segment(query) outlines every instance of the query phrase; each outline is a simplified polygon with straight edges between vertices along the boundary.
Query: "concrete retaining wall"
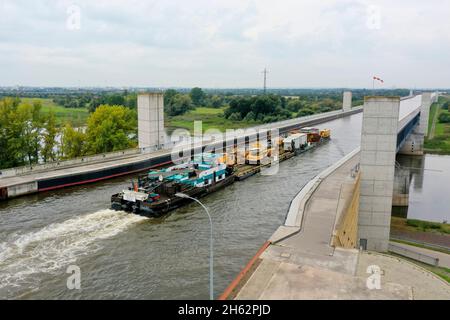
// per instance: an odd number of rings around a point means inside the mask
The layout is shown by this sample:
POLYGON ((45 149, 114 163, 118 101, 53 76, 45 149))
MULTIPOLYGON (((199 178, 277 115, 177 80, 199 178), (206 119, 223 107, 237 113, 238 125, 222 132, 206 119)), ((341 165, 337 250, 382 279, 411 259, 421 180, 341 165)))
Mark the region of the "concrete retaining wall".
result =
POLYGON ((292 227, 300 227, 303 219, 303 213, 307 202, 311 196, 323 180, 330 175, 336 170, 360 152, 360 148, 357 148, 336 163, 325 170, 318 175, 302 188, 302 189, 293 200, 290 205, 285 223, 285 226, 292 227))
POLYGON ((348 204, 345 208, 344 213, 340 219, 340 220, 335 228, 335 231, 333 239, 333 245, 336 246, 345 248, 350 249, 356 248, 357 244, 358 217, 359 213, 359 206, 360 184, 360 174, 358 173, 353 190, 353 196, 348 204))
POLYGON ((109 160, 120 157, 136 155, 140 153, 139 149, 135 148, 137 149, 132 149, 115 152, 83 157, 64 161, 52 162, 47 163, 38 165, 20 167, 2 170, 0 170, 0 178, 12 177, 17 176, 23 175, 35 172, 49 171, 49 170, 89 164, 106 160, 109 160))
POLYGON ((278 228, 269 240, 272 243, 276 243, 300 231, 302 227, 304 213, 307 204, 309 200, 321 183, 326 178, 360 152, 360 148, 357 148, 340 160, 322 172, 305 185, 295 197, 290 204, 284 225, 278 228))
POLYGON ((419 253, 415 251, 398 246, 394 244, 390 243, 389 246, 389 251, 405 257, 407 257, 417 261, 425 263, 430 265, 437 266, 439 265, 439 259, 426 255, 419 253))
POLYGON ((30 194, 38 192, 38 185, 36 181, 32 182, 30 182, 16 185, 12 186, 8 186, 7 191, 9 199, 10 198, 16 197, 28 194, 30 194))

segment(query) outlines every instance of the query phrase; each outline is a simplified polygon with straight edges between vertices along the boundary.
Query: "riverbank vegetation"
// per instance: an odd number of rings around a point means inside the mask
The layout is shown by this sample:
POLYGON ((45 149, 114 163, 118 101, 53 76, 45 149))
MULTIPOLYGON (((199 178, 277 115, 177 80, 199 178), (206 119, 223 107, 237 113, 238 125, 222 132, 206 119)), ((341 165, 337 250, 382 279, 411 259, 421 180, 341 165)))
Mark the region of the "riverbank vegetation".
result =
POLYGON ((430 112, 429 135, 425 141, 424 148, 426 153, 446 154, 450 155, 450 97, 446 96, 447 97, 440 97, 438 102, 433 105, 430 112))
POLYGON ((403 231, 427 232, 438 234, 445 234, 450 236, 450 224, 446 223, 441 223, 425 221, 413 219, 407 219, 396 217, 392 217, 391 224, 391 228, 403 231))
POLYGON ((0 155, 0 169, 14 167, 67 159, 76 157, 120 150, 136 146, 136 128, 137 116, 135 111, 122 106, 100 106, 92 114, 87 116, 86 128, 75 128, 72 121, 68 121, 62 126, 63 117, 57 116, 53 110, 54 106, 49 104, 44 107, 40 99, 33 99, 5 98, 0 100, 0 147, 2 151, 0 155))
POLYGON ((46 115, 51 114, 55 117, 56 125, 60 127, 64 126, 69 121, 73 126, 77 127, 81 127, 86 125, 87 119, 89 115, 89 111, 87 108, 81 107, 68 108, 58 104, 54 100, 46 98, 20 98, 21 103, 27 103, 31 105, 38 102, 41 106, 42 113, 46 115))
POLYGON ((289 97, 274 94, 237 96, 233 95, 227 95, 223 96, 207 94, 200 88, 193 88, 190 94, 185 94, 172 90, 167 90, 165 94, 166 122, 166 126, 171 129, 178 128, 184 128, 192 131, 194 126, 194 121, 202 121, 203 126, 203 130, 216 129, 223 131, 230 129, 243 128, 260 124, 268 123, 325 112, 342 109, 341 97, 337 96, 333 98, 329 97, 324 98, 315 96, 289 97))

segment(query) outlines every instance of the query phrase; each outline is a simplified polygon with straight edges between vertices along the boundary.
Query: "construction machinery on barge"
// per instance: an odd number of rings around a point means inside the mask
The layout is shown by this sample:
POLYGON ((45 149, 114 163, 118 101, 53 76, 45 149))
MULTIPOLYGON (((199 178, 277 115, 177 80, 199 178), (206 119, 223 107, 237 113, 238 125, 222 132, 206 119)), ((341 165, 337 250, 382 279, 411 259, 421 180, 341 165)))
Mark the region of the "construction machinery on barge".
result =
POLYGON ((232 184, 236 181, 242 181, 260 172, 265 168, 269 167, 312 149, 327 141, 332 137, 330 129, 322 130, 314 128, 303 128, 298 130, 291 131, 286 137, 280 137, 273 139, 268 139, 269 143, 263 143, 259 141, 242 146, 235 146, 223 153, 205 153, 197 154, 188 162, 155 171, 151 171, 139 177, 137 182, 133 182, 130 188, 112 196, 111 201, 111 209, 119 211, 124 211, 147 216, 159 217, 192 201, 192 198, 198 199, 232 184), (181 193, 185 197, 179 197, 181 193))

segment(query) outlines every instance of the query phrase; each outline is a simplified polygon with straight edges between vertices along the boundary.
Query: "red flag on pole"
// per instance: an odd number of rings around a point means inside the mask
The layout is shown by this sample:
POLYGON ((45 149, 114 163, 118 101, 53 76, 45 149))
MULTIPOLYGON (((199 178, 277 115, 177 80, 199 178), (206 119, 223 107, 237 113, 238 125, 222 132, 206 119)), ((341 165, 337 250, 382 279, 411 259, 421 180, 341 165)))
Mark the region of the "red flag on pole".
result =
POLYGON ((374 76, 373 79, 382 82, 380 83, 384 83, 384 79, 383 81, 381 78, 374 76))

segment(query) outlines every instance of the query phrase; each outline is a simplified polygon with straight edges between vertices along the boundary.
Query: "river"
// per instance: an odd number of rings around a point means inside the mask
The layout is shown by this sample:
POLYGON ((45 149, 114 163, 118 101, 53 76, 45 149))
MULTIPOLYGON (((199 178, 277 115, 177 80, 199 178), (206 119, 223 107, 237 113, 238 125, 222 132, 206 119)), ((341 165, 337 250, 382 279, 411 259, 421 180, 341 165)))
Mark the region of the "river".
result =
POLYGON ((409 174, 409 184, 408 188, 409 196, 409 207, 405 210, 401 210, 400 215, 411 219, 439 222, 450 221, 449 189, 450 179, 450 156, 434 155, 428 154, 423 156, 397 156, 397 161, 401 166, 409 174))

